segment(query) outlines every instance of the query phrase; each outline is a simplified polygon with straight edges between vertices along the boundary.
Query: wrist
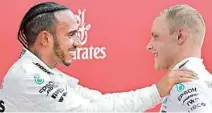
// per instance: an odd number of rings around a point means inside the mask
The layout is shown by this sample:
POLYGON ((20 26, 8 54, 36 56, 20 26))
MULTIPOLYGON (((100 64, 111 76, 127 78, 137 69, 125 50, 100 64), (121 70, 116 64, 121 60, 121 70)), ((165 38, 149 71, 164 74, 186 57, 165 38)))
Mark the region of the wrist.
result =
POLYGON ((153 101, 154 99, 154 103, 160 103, 162 99, 158 91, 158 89, 156 85, 157 84, 154 84, 150 87, 151 91, 150 95, 152 99, 153 101))
POLYGON ((159 83, 155 84, 155 86, 157 90, 160 97, 163 98, 163 95, 161 90, 158 84, 159 83))

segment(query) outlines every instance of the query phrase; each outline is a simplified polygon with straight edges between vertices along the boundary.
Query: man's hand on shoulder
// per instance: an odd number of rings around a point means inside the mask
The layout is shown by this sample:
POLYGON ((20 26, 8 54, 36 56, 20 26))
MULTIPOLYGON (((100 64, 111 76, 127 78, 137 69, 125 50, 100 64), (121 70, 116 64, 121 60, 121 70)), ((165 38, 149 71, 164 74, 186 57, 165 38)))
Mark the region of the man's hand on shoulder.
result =
POLYGON ((196 74, 192 71, 185 69, 180 69, 176 70, 170 70, 156 85, 159 93, 161 97, 163 97, 167 96, 172 88, 176 83, 183 82, 187 82, 197 79, 197 78, 196 74))

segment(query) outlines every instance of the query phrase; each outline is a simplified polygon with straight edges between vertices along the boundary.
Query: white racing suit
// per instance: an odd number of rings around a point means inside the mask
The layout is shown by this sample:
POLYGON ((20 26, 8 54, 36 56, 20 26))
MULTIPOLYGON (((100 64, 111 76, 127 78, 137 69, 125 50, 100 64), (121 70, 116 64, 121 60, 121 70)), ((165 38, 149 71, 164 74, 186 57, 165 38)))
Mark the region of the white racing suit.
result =
POLYGON ((91 90, 82 86, 78 85, 78 81, 77 79, 67 75, 56 69, 51 69, 33 54, 27 50, 23 48, 23 53, 21 57, 18 61, 14 63, 5 76, 0 94, 0 112, 20 112, 24 111, 49 112, 109 112, 143 112, 148 109, 153 107, 158 104, 161 100, 160 96, 157 89, 155 85, 133 91, 127 92, 106 94, 102 94, 96 90, 91 90))
POLYGON ((169 95, 163 99, 163 103, 160 111, 164 113, 173 112, 194 113, 192 112, 199 113, 212 113, 212 78, 211 74, 207 71, 203 63, 203 60, 198 58, 192 57, 185 59, 179 63, 173 68, 176 69, 181 68, 185 68, 189 69, 193 71, 197 74, 198 78, 199 79, 189 82, 176 84, 171 90, 169 95))

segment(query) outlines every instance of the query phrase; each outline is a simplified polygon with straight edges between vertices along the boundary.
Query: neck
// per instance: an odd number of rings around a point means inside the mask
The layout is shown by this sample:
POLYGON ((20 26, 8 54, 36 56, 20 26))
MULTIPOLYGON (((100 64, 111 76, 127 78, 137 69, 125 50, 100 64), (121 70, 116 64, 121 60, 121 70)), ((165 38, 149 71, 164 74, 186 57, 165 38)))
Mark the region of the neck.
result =
POLYGON ((43 62, 50 68, 55 68, 57 63, 56 62, 52 56, 49 56, 51 55, 46 52, 39 51, 38 49, 32 47, 28 49, 38 58, 43 62))
POLYGON ((169 68, 169 70, 173 69, 175 65, 182 61, 183 60, 190 57, 194 57, 201 58, 201 51, 199 48, 197 51, 197 49, 193 51, 188 51, 180 52, 180 55, 179 53, 177 59, 176 57, 172 64, 169 68))

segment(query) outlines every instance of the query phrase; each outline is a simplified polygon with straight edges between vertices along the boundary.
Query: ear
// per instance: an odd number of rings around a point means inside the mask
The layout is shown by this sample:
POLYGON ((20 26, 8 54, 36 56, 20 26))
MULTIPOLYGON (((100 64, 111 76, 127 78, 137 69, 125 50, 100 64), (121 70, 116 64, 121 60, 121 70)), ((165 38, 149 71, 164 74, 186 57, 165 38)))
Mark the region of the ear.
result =
POLYGON ((180 45, 184 43, 187 39, 188 38, 188 34, 186 30, 187 29, 180 28, 182 29, 178 29, 177 34, 177 43, 180 45))
POLYGON ((45 31, 41 31, 39 34, 40 44, 40 46, 46 47, 49 46, 49 45, 51 41, 49 40, 53 39, 53 37, 49 32, 45 31))

